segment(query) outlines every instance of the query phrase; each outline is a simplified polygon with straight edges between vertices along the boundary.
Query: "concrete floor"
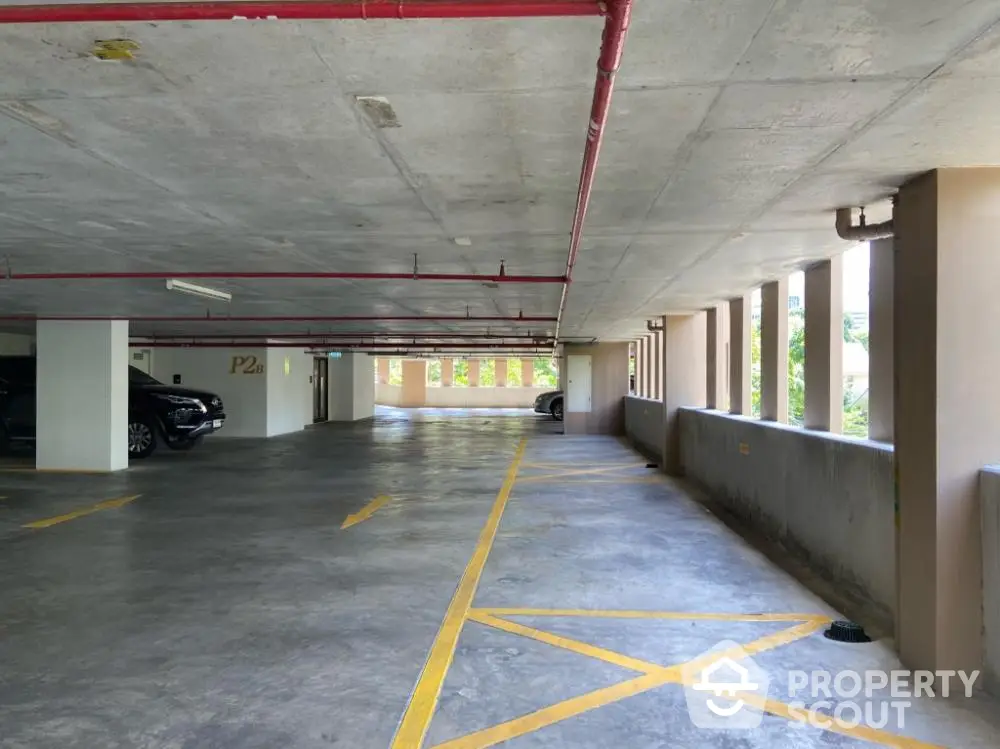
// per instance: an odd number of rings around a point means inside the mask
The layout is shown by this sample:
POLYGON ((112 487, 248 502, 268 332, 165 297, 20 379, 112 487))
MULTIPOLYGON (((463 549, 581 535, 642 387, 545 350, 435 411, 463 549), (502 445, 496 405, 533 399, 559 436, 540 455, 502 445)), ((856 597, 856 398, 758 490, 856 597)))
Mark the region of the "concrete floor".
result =
MULTIPOLYGON (((162 453, 120 476, 67 476, 0 472, 0 748, 153 747, 159 749, 412 748, 407 731, 427 732, 423 746, 468 749, 502 743, 511 747, 757 747, 944 746, 974 749, 1000 746, 1000 716, 992 699, 921 700, 906 712, 903 729, 891 724, 878 736, 838 735, 768 714, 754 731, 706 731, 690 724, 679 684, 656 681, 657 668, 690 660, 724 639, 748 644, 799 622, 731 619, 737 613, 835 616, 833 610, 773 565, 616 439, 563 437, 551 420, 515 413, 381 410, 373 423, 319 426, 298 435, 264 441, 207 440, 202 449, 182 454, 162 453), (449 621, 460 628, 449 669, 434 673, 448 638, 449 621), (421 718, 422 696, 441 695, 433 720, 421 718), (364 520, 358 512, 380 495, 391 498, 364 520), (480 533, 504 511, 494 542, 480 533), (474 592, 471 612, 449 603, 474 592), (132 502, 95 508, 100 501, 136 496, 132 502), (31 530, 22 526, 51 517, 61 521, 31 530), (667 614, 621 619, 625 610, 667 614), (921 740, 907 743, 892 738, 897 732, 921 740)), ((842 645, 813 634, 762 650, 755 660, 772 676, 771 699, 788 703, 787 671, 893 668, 896 663, 887 644, 842 645)))

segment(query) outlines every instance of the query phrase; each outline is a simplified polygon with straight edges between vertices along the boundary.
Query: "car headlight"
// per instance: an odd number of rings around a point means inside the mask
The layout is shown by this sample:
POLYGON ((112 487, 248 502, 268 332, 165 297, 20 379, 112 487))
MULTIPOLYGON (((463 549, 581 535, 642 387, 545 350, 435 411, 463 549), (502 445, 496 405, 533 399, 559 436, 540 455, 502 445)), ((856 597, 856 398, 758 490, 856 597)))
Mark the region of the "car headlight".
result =
POLYGON ((155 393, 152 397, 166 401, 174 405, 184 407, 193 408, 202 412, 207 412, 207 409, 201 401, 195 398, 188 397, 169 394, 163 394, 155 393))

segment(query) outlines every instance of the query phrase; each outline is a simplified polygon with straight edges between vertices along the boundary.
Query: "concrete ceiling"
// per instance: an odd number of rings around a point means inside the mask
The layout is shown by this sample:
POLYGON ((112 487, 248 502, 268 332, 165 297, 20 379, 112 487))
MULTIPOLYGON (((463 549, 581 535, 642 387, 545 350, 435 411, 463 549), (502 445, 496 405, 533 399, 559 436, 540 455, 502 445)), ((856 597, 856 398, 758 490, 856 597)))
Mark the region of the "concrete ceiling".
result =
MULTIPOLYGON (((407 272, 417 252, 421 272, 495 273, 502 258, 510 274, 563 274, 602 22, 595 19, 368 22, 229 22, 0 26, 0 251, 15 273, 69 271, 311 271, 407 272), (96 39, 129 38, 141 45, 132 61, 103 63, 89 54, 96 39), (357 103, 355 96, 386 96, 400 127, 379 128, 357 103)), ((833 232, 833 208, 879 202, 910 175, 933 167, 1000 164, 1000 8, 994 0, 638 0, 564 325, 566 335, 625 339, 643 330, 648 316, 700 308, 846 248, 833 232)), ((232 305, 208 304, 218 314, 249 315, 555 315, 560 286, 320 281, 222 281, 209 284, 234 291, 232 305)), ((0 314, 203 315, 206 303, 169 292, 157 281, 8 282, 0 299, 0 314)), ((234 330, 232 326, 133 325, 133 333, 234 330)), ((263 333, 305 329, 302 325, 253 329, 263 333)), ((400 330, 396 324, 336 327, 400 330)))

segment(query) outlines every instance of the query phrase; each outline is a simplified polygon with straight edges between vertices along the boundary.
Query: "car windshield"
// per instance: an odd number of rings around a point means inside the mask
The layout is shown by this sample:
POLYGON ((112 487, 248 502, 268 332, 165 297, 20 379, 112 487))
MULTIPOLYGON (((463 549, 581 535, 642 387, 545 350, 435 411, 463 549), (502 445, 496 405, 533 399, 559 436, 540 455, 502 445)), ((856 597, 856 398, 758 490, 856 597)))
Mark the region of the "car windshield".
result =
POLYGON ((144 372, 130 365, 129 370, 129 382, 134 384, 145 385, 161 385, 161 383, 144 372))

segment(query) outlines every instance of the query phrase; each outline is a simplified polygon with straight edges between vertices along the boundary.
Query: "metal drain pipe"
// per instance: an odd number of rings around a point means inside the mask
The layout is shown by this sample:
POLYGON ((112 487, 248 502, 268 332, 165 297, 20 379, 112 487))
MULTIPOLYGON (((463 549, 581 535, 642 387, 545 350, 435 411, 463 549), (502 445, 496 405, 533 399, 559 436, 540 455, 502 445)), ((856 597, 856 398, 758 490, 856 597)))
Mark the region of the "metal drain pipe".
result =
POLYGON ((58 4, 0 5, 0 24, 108 22, 147 22, 233 20, 354 20, 380 19, 450 19, 589 16, 599 16, 604 12, 603 3, 593 0, 349 0, 284 1, 280 0, 248 2, 236 0, 217 2, 103 2, 58 4))
POLYGON ((616 75, 620 67, 632 11, 632 0, 608 0, 606 19, 598 65, 598 70, 576 205, 565 272, 565 277, 558 310, 555 336, 557 344, 566 306, 573 272, 579 251, 583 229, 592 194, 595 175, 609 113, 616 75))
POLYGON ((852 208, 837 209, 835 225, 838 236, 844 240, 861 242, 870 241, 894 237, 894 221, 890 220, 882 223, 868 225, 865 220, 864 209, 861 209, 859 225, 852 225, 852 208))
POLYGON ((544 316, 463 316, 459 315, 447 316, 334 316, 312 315, 290 316, 232 316, 222 315, 182 316, 105 316, 92 315, 72 316, 16 315, 0 315, 0 322, 74 321, 90 321, 127 320, 133 322, 172 323, 176 322, 189 323, 307 323, 315 322, 334 323, 371 323, 375 322, 416 323, 442 322, 447 323, 504 323, 513 324, 536 323, 554 323, 557 318, 544 316))
POLYGON ((325 340, 319 337, 313 340, 304 341, 300 340, 292 341, 256 339, 195 340, 191 341, 165 340, 136 336, 136 340, 130 341, 130 346, 144 348, 241 348, 245 347, 268 348, 320 348, 338 350, 400 350, 413 349, 445 352, 451 350, 494 351, 548 350, 550 344, 519 343, 423 343, 411 344, 392 342, 381 342, 367 343, 352 341, 325 340))

